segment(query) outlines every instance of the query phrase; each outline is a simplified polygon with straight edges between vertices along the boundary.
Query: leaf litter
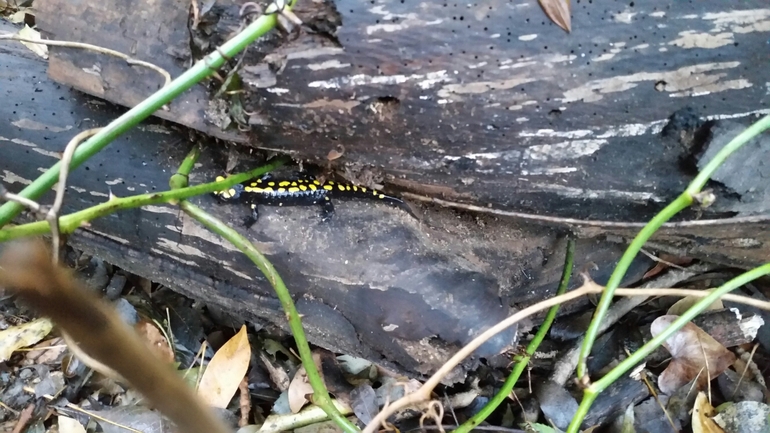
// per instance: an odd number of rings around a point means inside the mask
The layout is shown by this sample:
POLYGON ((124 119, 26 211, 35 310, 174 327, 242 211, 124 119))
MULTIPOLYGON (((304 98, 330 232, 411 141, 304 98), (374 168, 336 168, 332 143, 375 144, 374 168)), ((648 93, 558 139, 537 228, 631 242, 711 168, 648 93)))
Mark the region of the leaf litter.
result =
MULTIPOLYGON (((244 323, 236 333, 229 324, 238 320, 229 316, 227 325, 220 325, 192 302, 160 285, 109 266, 100 266, 110 272, 92 289, 106 293, 108 286, 121 307, 121 315, 132 324, 147 344, 166 364, 179 370, 209 406, 220 408, 220 415, 235 428, 239 418, 247 421, 243 431, 269 432, 300 428, 325 429, 325 414, 312 404, 312 390, 289 335, 250 331, 244 323)), ((675 333, 660 350, 650 355, 643 374, 654 379, 645 385, 639 379, 625 378, 606 393, 609 397, 593 406, 583 432, 602 425, 617 431, 761 431, 739 430, 740 426, 766 426, 767 390, 755 376, 763 371, 749 366, 768 361, 767 344, 743 333, 752 313, 741 316, 741 306, 714 305, 713 309, 675 333)), ((144 404, 142 397, 84 366, 68 353, 57 332, 45 319, 30 319, 6 328, 3 335, 19 335, 1 339, 10 374, 0 375, 0 408, 5 426, 17 422, 23 409, 38 401, 51 411, 33 410, 27 425, 77 432, 97 424, 104 432, 130 431, 157 432, 174 431, 169 419, 144 404)), ((574 382, 556 383, 547 379, 559 360, 558 354, 579 338, 585 323, 572 318, 589 310, 590 306, 559 318, 561 331, 557 339, 546 339, 506 402, 485 423, 535 431, 562 431, 569 422, 581 395, 574 382)), ((384 366, 347 354, 335 354, 316 347, 313 353, 323 379, 341 409, 363 427, 385 405, 420 387, 421 377, 406 377, 384 366)), ((590 371, 599 376, 677 318, 673 313, 685 302, 672 298, 654 298, 634 308, 604 334, 592 353, 590 371)), ((471 417, 496 392, 510 369, 512 352, 486 360, 467 376, 466 383, 442 388, 437 400, 444 404, 444 423, 450 427, 471 417)), ((402 410, 393 420, 403 431, 417 427, 424 407, 402 410)), ((28 312, 8 298, 0 306, 2 317, 30 317, 28 312)), ((99 260, 70 251, 72 266, 99 260)), ((654 278, 664 275, 672 268, 658 269, 654 278)))

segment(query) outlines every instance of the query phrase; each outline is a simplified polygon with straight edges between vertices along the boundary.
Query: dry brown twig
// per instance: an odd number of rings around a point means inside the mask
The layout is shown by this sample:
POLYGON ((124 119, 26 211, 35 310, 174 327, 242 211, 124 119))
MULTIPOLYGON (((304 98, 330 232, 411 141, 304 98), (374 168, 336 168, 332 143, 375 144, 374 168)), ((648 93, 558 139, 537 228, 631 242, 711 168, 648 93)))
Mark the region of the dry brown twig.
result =
POLYGON ((168 85, 172 80, 170 74, 164 69, 151 63, 133 58, 125 54, 118 51, 90 44, 78 42, 54 40, 47 40, 43 39, 39 40, 24 38, 14 34, 0 34, 0 40, 13 40, 23 42, 54 46, 76 48, 84 49, 121 58, 131 65, 141 66, 155 71, 161 75, 164 79, 164 86, 168 85))
POLYGON ((0 184, 0 199, 15 202, 37 213, 41 213, 42 208, 38 203, 34 201, 18 195, 9 192, 4 186, 0 184))
MULTIPOLYGON (((521 212, 510 211, 479 206, 456 202, 412 193, 404 192, 403 197, 423 202, 432 203, 445 207, 460 209, 485 214, 560 225, 572 228, 591 227, 625 229, 638 229, 646 226, 647 222, 624 222, 593 220, 586 220, 534 214, 521 212)), ((664 223, 660 228, 682 228, 715 226, 765 222, 770 221, 770 214, 735 217, 720 219, 707 219, 664 223)))
POLYGON ((66 188, 66 183, 70 165, 75 152, 79 144, 88 138, 99 132, 102 128, 93 128, 81 132, 73 137, 68 143, 62 156, 58 184, 54 203, 48 210, 46 214, 46 219, 51 227, 52 239, 52 262, 54 265, 58 264, 60 242, 59 219, 59 212, 63 203, 64 196, 66 188))
POLYGON ((40 241, 13 244, 6 248, 0 260, 0 285, 16 291, 20 297, 42 314, 50 317, 70 340, 77 343, 71 346, 86 364, 105 372, 100 366, 124 379, 147 398, 150 403, 170 418, 182 431, 194 433, 229 433, 229 429, 205 406, 182 379, 172 371, 151 352, 140 338, 107 303, 95 297, 78 283, 69 270, 52 264, 48 252, 40 241))
MULTIPOLYGON (((503 330, 536 313, 556 305, 564 303, 589 294, 600 294, 605 288, 593 282, 588 274, 582 273, 584 281, 582 286, 568 293, 545 300, 524 309, 512 315, 485 331, 461 349, 446 362, 417 390, 384 407, 366 426, 362 433, 375 433, 378 427, 386 422, 387 418, 398 411, 410 407, 419 407, 429 401, 435 388, 447 374, 485 342, 503 330)), ((709 295, 710 291, 683 289, 656 288, 638 289, 619 288, 614 292, 618 296, 687 296, 704 297, 709 295)), ((727 294, 722 299, 753 306, 770 311, 770 302, 760 301, 740 295, 727 294)))

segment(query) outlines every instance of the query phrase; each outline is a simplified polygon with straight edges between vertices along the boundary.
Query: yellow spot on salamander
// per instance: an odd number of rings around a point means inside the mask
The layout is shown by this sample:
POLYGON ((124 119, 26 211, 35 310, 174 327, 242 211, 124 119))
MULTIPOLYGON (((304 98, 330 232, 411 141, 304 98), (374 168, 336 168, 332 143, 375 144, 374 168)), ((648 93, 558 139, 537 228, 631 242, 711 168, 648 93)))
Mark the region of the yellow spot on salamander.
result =
POLYGON ((275 182, 268 182, 268 186, 273 187, 275 186, 275 182))
POLYGON ((256 182, 254 182, 249 185, 252 187, 257 187, 259 184, 256 182))
POLYGON ((317 188, 315 184, 309 184, 308 186, 312 191, 316 191, 317 188))
POLYGON ((291 186, 297 187, 296 186, 298 185, 297 182, 293 181, 292 183, 291 181, 291 186))
POLYGON ((320 186, 320 182, 317 180, 313 180, 313 183, 318 186, 320 186))
POLYGON ((257 178, 256 183, 261 183, 262 181, 262 179, 258 179, 257 178))
POLYGON ((327 196, 323 198, 327 201, 328 201, 331 199, 327 196))
POLYGON ((273 190, 273 188, 269 187, 267 187, 262 191, 267 192, 272 192, 273 190))
POLYGON ((222 176, 217 176, 216 179, 217 182, 220 182, 225 180, 226 179, 222 176))
POLYGON ((264 189, 260 188, 253 188, 252 191, 256 193, 261 193, 265 191, 264 189))
POLYGON ((377 196, 379 193, 378 191, 374 190, 372 190, 373 195, 377 196))
POLYGON ((365 193, 367 192, 367 188, 363 187, 362 186, 361 190, 364 194, 365 193))
POLYGON ((338 186, 339 190, 344 191, 345 191, 345 186, 340 184, 338 186))
POLYGON ((299 188, 301 191, 306 191, 308 189, 307 186, 303 185, 300 185, 299 188))
POLYGON ((332 185, 335 183, 332 181, 328 181, 325 183, 332 185))
POLYGON ((296 181, 301 184, 305 182, 305 180, 300 179, 298 180, 296 181))
POLYGON ((251 209, 255 209, 257 206, 256 204, 251 204, 251 209))
POLYGON ((291 192, 296 192, 300 191, 300 188, 296 187, 292 187, 288 188, 288 191, 291 192))
POLYGON ((353 188, 353 190, 357 192, 358 191, 358 187, 354 185, 352 188, 353 188))
POLYGON ((324 184, 323 189, 327 190, 331 190, 334 188, 330 185, 325 185, 324 184))
POLYGON ((246 186, 244 189, 245 192, 253 192, 253 188, 250 186, 246 186))
POLYGON ((292 183, 288 181, 281 181, 279 184, 280 187, 285 187, 290 185, 292 183))
POLYGON ((385 195, 384 194, 380 194, 379 193, 378 198, 383 199, 385 198, 385 195))
POLYGON ((277 192, 282 193, 286 191, 285 188, 279 188, 278 187, 277 192))
POLYGON ((350 185, 346 185, 345 187, 347 191, 350 191, 351 189, 350 185))

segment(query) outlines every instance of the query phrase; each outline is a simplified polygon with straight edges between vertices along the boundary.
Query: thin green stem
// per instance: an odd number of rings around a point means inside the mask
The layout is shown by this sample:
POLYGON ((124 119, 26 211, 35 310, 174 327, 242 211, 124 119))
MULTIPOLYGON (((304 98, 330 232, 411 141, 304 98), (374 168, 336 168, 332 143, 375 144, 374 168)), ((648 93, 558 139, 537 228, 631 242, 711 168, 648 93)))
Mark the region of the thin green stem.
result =
MULTIPOLYGON (((116 119, 77 148, 70 165, 70 172, 94 155, 119 136, 183 92, 210 75, 225 62, 225 55, 229 58, 234 56, 248 45, 274 27, 277 19, 275 15, 263 15, 215 51, 208 55, 170 83, 116 119)), ((58 180, 61 163, 56 163, 19 193, 22 197, 36 200, 52 187, 58 180)), ((0 227, 4 226, 23 210, 22 206, 15 202, 8 202, 0 206, 0 227)))
POLYGON ((614 295, 614 291, 618 287, 628 268, 635 257, 649 238, 656 232, 659 227, 683 209, 692 204, 694 196, 700 193, 702 188, 717 169, 729 156, 752 138, 770 127, 770 114, 756 122, 728 143, 704 168, 689 185, 687 189, 675 200, 653 218, 638 234, 625 252, 612 274, 607 284, 606 289, 599 302, 582 344, 576 372, 578 379, 587 382, 588 374, 586 362, 598 334, 599 327, 605 316, 614 295))
MULTIPOLYGON (((510 394, 517 381, 528 365, 529 361, 547 334, 553 321, 555 320, 559 305, 555 305, 549 309, 544 321, 532 341, 528 344, 525 355, 518 357, 516 365, 500 389, 492 399, 477 413, 457 428, 453 433, 468 433, 483 422, 486 418, 494 412, 497 408, 510 394)), ((575 240, 571 238, 568 240, 563 271, 559 287, 557 291, 556 296, 560 295, 566 292, 572 272, 575 246, 575 240)))
POLYGON ((613 299, 615 291, 619 286, 628 268, 645 243, 657 230, 663 224, 691 203, 692 199, 688 193, 684 193, 660 212, 637 234, 621 258, 606 284, 606 288, 601 297, 589 327, 586 332, 585 339, 581 347, 577 369, 577 377, 580 379, 588 376, 586 361, 591 351, 594 342, 598 335, 599 328, 613 299))
MULTIPOLYGON (((287 316, 290 327, 309 381, 313 390, 313 402, 318 406, 346 433, 356 433, 360 430, 340 413, 334 404, 317 369, 303 329, 300 316, 294 305, 293 300, 281 277, 266 257, 254 247, 252 243, 230 227, 188 201, 181 201, 179 205, 182 210, 208 229, 224 238, 249 257, 265 276, 272 286, 287 316)), ((176 175, 170 181, 172 187, 186 185, 186 178, 197 156, 195 148, 188 156, 176 175)))
POLYGON ((760 277, 770 274, 770 262, 746 272, 732 279, 713 291, 707 296, 701 299, 672 323, 668 328, 653 338, 623 361, 598 381, 594 382, 584 390, 584 397, 566 433, 578 433, 580 425, 585 418, 593 402, 598 395, 624 374, 642 362, 646 356, 662 345, 665 341, 713 303, 724 295, 760 277))
MULTIPOLYGON (((59 224, 60 233, 64 234, 73 232, 84 223, 113 213, 121 210, 156 204, 167 203, 182 199, 226 189, 236 184, 244 182, 252 178, 273 170, 289 161, 289 157, 280 157, 269 161, 266 165, 242 174, 228 176, 224 181, 208 183, 180 189, 113 199, 107 202, 67 215, 60 217, 59 224)), ((22 237, 50 233, 50 225, 45 220, 11 227, 0 230, 0 243, 22 237)))

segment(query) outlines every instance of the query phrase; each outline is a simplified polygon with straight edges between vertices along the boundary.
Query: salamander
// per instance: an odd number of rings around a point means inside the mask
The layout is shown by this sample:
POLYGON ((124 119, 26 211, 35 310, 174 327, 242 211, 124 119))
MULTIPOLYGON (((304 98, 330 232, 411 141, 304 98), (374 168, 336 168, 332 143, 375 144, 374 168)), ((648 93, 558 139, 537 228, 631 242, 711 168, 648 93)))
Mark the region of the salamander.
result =
MULTIPOLYGON (((330 221, 334 213, 334 206, 331 199, 362 199, 379 201, 401 208, 416 218, 412 211, 404 201, 396 197, 388 195, 374 189, 331 181, 322 182, 311 177, 302 177, 290 179, 277 178, 269 174, 258 179, 234 186, 227 190, 215 192, 214 195, 222 202, 236 202, 249 204, 251 209, 251 215, 244 223, 248 228, 259 220, 258 205, 279 206, 302 206, 319 205, 321 209, 321 216, 322 222, 330 221)), ((224 176, 218 176, 215 180, 220 181, 224 180, 224 176)))

